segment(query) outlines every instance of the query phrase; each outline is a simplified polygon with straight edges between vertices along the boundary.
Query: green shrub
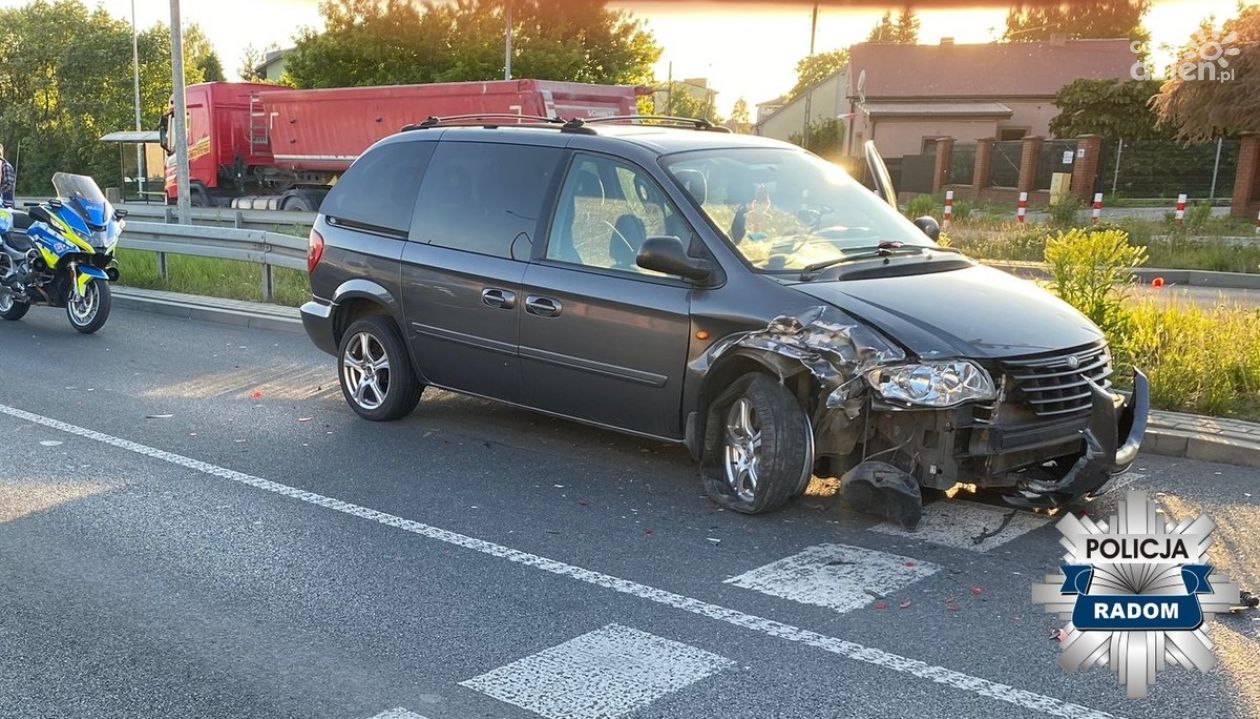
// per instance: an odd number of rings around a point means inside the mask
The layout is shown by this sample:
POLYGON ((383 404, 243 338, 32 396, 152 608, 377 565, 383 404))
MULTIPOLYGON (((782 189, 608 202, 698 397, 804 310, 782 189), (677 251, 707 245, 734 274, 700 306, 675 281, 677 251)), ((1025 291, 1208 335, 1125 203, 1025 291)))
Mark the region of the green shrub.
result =
POLYGON ((1187 232, 1194 233, 1201 232, 1205 227, 1211 218, 1211 205, 1207 203, 1194 203, 1188 205, 1185 211, 1183 221, 1183 227, 1187 232))
POLYGON ((1083 207, 1082 202, 1076 197, 1068 195, 1063 197, 1058 201, 1047 205, 1046 210, 1048 214, 1049 224, 1056 227, 1071 227, 1076 224, 1078 214, 1083 207))
POLYGON ((939 210, 943 203, 938 204, 937 199, 932 195, 926 194, 922 194, 911 199, 907 205, 906 216, 912 220, 922 216, 928 215, 936 217, 940 216, 939 210))
POLYGON ((1145 248, 1131 246, 1125 233, 1116 230, 1092 231, 1073 229, 1046 239, 1044 258, 1051 272, 1051 289, 1063 299, 1075 307, 1108 333, 1122 330, 1125 318, 1121 308, 1134 269, 1146 262, 1145 248))
POLYGON ((971 200, 965 199, 955 199, 953 206, 952 219, 953 222, 966 222, 970 217, 976 204, 971 200))

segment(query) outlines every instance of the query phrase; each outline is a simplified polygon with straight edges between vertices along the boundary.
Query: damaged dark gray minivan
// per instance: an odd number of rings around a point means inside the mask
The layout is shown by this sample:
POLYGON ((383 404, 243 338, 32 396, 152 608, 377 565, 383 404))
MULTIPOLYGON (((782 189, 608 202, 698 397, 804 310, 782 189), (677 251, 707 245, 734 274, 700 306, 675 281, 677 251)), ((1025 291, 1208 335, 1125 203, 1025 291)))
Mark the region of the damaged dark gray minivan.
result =
POLYGON ((702 465, 705 489, 717 503, 745 513, 775 510, 804 492, 811 476, 842 477, 846 495, 911 526, 917 522, 922 488, 944 490, 960 483, 993 489, 1018 506, 1053 507, 1096 493, 1133 463, 1144 433, 1148 403, 1147 380, 1135 370, 1128 394, 1112 389, 1112 360, 1102 332, 1080 313, 1043 290, 934 243, 934 222, 907 222, 885 198, 895 197, 881 159, 868 145, 875 194, 833 165, 784 142, 720 132, 702 121, 627 119, 569 122, 434 118, 374 145, 347 172, 325 199, 311 236, 310 274, 313 297, 301 312, 313 343, 336 357, 343 394, 354 411, 369 420, 396 420, 413 410, 425 385, 445 388, 684 445, 702 465))

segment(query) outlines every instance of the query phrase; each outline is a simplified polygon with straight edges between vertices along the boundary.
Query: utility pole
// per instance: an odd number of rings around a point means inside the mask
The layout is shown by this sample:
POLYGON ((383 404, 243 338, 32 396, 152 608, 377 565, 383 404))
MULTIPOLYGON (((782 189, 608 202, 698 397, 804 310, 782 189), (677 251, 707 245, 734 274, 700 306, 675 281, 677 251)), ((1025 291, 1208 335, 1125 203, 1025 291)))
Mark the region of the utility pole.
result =
MULTIPOLYGON (((142 120, 140 100, 140 85, 138 55, 138 34, 136 21, 135 0, 131 0, 133 68, 134 94, 135 131, 142 131, 142 120)), ((144 143, 136 143, 136 159, 138 190, 142 201, 144 198, 146 171, 144 160, 144 143)))
POLYGON ((183 60, 182 35, 179 0, 170 0, 173 96, 174 109, 170 131, 174 131, 177 187, 177 213, 180 224, 191 224, 191 205, 190 201, 187 117, 183 60))
MULTIPOLYGON (((812 108, 812 98, 813 88, 812 86, 806 90, 806 94, 804 106, 804 118, 802 135, 804 147, 808 148, 810 140, 810 127, 812 108)), ((819 5, 817 0, 813 4, 809 49, 809 57, 812 59, 815 53, 815 44, 819 5)))
POLYGON ((505 69, 504 80, 511 80, 512 44, 513 29, 512 24, 512 0, 504 0, 505 26, 505 69))

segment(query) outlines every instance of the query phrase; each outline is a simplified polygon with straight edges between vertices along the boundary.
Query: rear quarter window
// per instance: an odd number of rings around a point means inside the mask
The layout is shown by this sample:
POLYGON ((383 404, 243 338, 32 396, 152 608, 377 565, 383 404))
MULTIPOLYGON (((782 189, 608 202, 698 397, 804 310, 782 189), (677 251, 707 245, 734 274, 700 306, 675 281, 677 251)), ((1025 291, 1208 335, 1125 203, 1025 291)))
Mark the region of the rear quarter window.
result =
POLYGON ((327 195, 320 208, 321 213, 347 224, 403 236, 407 233, 422 180, 434 150, 435 142, 408 141, 391 143, 375 147, 356 160, 327 195))
POLYGON ((501 257, 511 257, 510 246, 522 232, 533 240, 549 189, 563 156, 561 148, 527 145, 462 142, 440 142, 421 189, 412 236, 415 240, 439 246, 501 257))

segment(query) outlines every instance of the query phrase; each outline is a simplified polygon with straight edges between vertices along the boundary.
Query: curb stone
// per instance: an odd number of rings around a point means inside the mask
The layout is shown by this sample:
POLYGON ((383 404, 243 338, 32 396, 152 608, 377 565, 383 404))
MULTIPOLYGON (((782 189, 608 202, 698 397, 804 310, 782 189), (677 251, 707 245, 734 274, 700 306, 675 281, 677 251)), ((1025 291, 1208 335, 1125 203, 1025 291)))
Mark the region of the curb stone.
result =
MULTIPOLYGON (((1260 468, 1260 424, 1230 419, 1183 413, 1152 410, 1142 451, 1151 454, 1260 468)), ((241 327, 297 333, 304 332, 298 310, 294 308, 256 302, 251 302, 117 286, 114 296, 115 305, 124 308, 241 327)))

